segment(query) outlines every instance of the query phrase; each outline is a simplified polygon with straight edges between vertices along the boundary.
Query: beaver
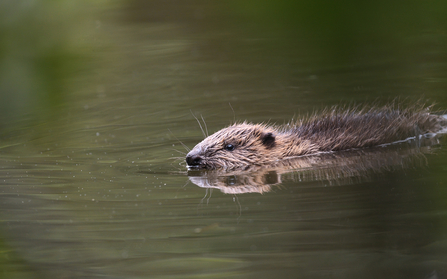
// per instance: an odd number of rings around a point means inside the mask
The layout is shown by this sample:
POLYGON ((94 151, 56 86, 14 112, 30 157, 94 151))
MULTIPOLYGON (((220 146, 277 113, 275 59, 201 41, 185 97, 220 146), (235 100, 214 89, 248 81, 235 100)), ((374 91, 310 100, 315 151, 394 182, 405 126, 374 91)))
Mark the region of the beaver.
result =
POLYGON ((208 169, 224 169, 229 170, 249 168, 248 166, 270 164, 282 160, 300 156, 362 148, 367 148, 396 142, 413 138, 417 140, 422 136, 429 137, 442 130, 447 124, 447 119, 443 116, 433 114, 431 110, 432 106, 416 105, 406 108, 401 108, 399 104, 392 104, 381 107, 352 107, 344 109, 339 107, 333 107, 299 120, 282 125, 256 124, 245 122, 233 124, 207 137, 193 148, 186 156, 186 162, 189 168, 208 169))

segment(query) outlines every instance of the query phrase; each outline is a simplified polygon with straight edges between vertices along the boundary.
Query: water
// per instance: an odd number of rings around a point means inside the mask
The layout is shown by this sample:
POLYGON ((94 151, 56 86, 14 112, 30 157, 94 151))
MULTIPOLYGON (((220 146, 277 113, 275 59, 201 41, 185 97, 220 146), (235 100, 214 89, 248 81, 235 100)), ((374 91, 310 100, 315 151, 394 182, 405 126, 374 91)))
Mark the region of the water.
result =
MULTIPOLYGON (((2 36, 7 36, 9 44, 2 43, 1 70, 2 121, 0 151, 0 241, 0 275, 6 278, 413 278, 444 278, 447 274, 446 233, 447 167, 445 137, 439 138, 439 143, 423 150, 416 164, 396 163, 399 158, 387 154, 374 157, 381 170, 352 173, 345 179, 300 179, 301 175, 283 174, 278 184, 277 173, 269 173, 270 189, 261 193, 227 194, 218 189, 202 188, 192 182, 194 174, 188 173, 183 158, 186 151, 179 141, 191 148, 204 137, 194 117, 204 118, 210 133, 238 120, 279 123, 330 105, 355 102, 384 102, 399 97, 435 101, 437 109, 447 109, 446 50, 445 29, 442 4, 406 10, 408 14, 416 13, 418 17, 404 16, 375 27, 374 10, 365 19, 346 17, 350 27, 333 24, 345 14, 327 7, 321 21, 293 20, 288 10, 299 8, 289 3, 272 10, 271 16, 265 16, 274 5, 269 2, 252 9, 249 1, 224 5, 192 2, 187 5, 134 1, 121 3, 104 1, 96 6, 87 3, 54 5, 46 2, 30 2, 29 6, 16 6, 6 1, 17 17, 2 17, 2 36), (34 30, 27 36, 13 35, 27 26, 34 30), (421 27, 407 28, 406 22, 421 23, 421 27), (48 11, 56 11, 51 19, 43 20, 48 11)), ((308 19, 319 12, 305 5, 308 19)))

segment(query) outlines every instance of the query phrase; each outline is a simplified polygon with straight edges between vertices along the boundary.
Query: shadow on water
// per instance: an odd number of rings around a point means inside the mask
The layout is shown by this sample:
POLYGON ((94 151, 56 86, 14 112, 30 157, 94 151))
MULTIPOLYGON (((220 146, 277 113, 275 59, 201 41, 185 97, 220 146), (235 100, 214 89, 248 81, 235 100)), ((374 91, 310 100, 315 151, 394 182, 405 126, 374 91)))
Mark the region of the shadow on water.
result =
POLYGON ((401 146, 377 150, 357 151, 291 161, 294 173, 279 166, 272 170, 213 178, 217 183, 188 173, 183 159, 185 150, 179 141, 191 148, 203 138, 192 114, 205 118, 210 134, 236 119, 256 122, 285 123, 293 116, 336 104, 393 98, 426 99, 437 102, 440 109, 447 108, 446 4, 440 2, 420 3, 412 0, 403 7, 382 1, 371 4, 348 2, 344 5, 317 2, 276 1, 95 1, 7 1, 0 1, 0 230, 0 277, 9 278, 314 278, 446 278, 447 187, 445 137, 431 148, 412 149, 401 146), (232 195, 214 191, 211 196, 202 186, 220 184, 232 195), (246 182, 267 185, 262 191, 257 187, 233 188, 246 182))

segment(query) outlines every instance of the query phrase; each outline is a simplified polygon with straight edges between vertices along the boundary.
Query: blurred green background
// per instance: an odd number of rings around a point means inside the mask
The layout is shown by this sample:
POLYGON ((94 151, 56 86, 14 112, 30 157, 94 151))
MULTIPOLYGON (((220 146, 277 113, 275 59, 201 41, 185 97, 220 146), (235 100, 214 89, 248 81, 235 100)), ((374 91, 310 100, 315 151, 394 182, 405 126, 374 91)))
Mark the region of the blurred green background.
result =
MULTIPOLYGON (((46 278, 48 270, 67 277, 80 266, 82 276, 92 271, 112 275, 117 267, 108 256, 120 250, 121 239, 140 240, 142 224, 156 223, 158 219, 148 221, 133 204, 143 185, 165 182, 160 191, 141 203, 148 213, 157 207, 161 216, 184 215, 205 227, 216 221, 197 218, 197 203, 202 197, 201 189, 192 188, 179 207, 173 201, 185 184, 184 165, 170 161, 173 151, 178 138, 191 147, 202 137, 191 112, 205 117, 210 132, 223 127, 234 119, 283 123, 295 115, 334 104, 403 98, 436 102, 439 109, 447 109, 447 1, 307 1, 241 0, 216 1, 198 0, 167 0, 163 1, 123 0, 74 1, 66 0, 1 0, 0 6, 0 170, 3 180, 0 204, 4 212, 0 235, 0 278, 46 278), (118 192, 129 186, 129 196, 112 196, 105 205, 90 209, 92 198, 101 199, 105 190, 118 192), (86 255, 103 260, 96 267, 80 261, 86 255), (158 209, 158 202, 165 198, 174 205, 158 209), (134 162, 153 175, 136 173, 134 162), (124 217, 109 227, 109 216, 124 217), (96 222, 82 221, 67 224, 67 220, 83 220, 86 215, 96 222), (23 204, 22 195, 37 203, 23 204), (117 237, 124 226, 128 229, 126 236, 117 237), (70 234, 77 230, 87 233, 74 237, 70 234), (126 222, 133 218, 138 221, 131 227, 126 222), (117 241, 111 246, 106 236, 117 241), (59 200, 61 195, 67 197, 66 203, 59 200)), ((432 158, 431 164, 434 174, 403 180, 398 193, 390 192, 401 179, 390 179, 367 209, 370 194, 365 187, 332 190, 344 198, 349 196, 349 203, 340 202, 332 212, 313 200, 315 206, 304 210, 315 223, 337 220, 331 213, 340 212, 360 217, 359 227, 352 227, 347 235, 359 235, 359 241, 333 251, 357 258, 360 246, 376 263, 376 250, 385 252, 395 242, 407 249, 392 230, 407 232, 411 241, 431 244, 441 251, 440 256, 428 248, 422 258, 441 262, 445 257, 443 246, 445 231, 445 194, 446 168, 442 156, 432 158), (390 216, 389 222, 377 232, 369 214, 381 221, 390 216), (383 244, 374 245, 369 242, 371 235, 380 235, 383 244), (351 190, 356 190, 364 205, 351 195, 351 190), (416 225, 436 224, 425 231, 416 225), (408 199, 399 204, 394 195, 408 199), (421 202, 418 190, 426 194, 421 202), (375 206, 383 208, 383 212, 374 211, 375 206), (423 190, 418 183, 431 186, 423 190)), ((160 235, 177 235, 177 228, 187 240, 171 247, 174 254, 186 246, 182 260, 197 257, 188 247, 202 252, 182 229, 191 225, 173 217, 166 227, 157 223, 160 235)), ((284 218, 283 227, 271 226, 292 239, 284 250, 278 251, 286 260, 290 257, 288 245, 307 245, 291 221, 284 218)), ((293 195, 264 197, 272 209, 288 203, 292 216, 296 200, 293 195)), ((408 270, 412 262, 431 265, 416 256, 408 264, 406 254, 390 258, 392 269, 408 270)), ((216 254, 226 256, 219 232, 208 239, 216 254)), ((140 252, 151 262, 152 250, 135 250, 134 265, 145 275, 145 266, 138 263, 140 252)), ((271 221, 285 214, 268 211, 256 216, 271 221)), ((235 244, 241 256, 254 264, 258 259, 235 244)), ((246 243, 245 236, 229 234, 228 243, 246 243)), ((337 239, 339 231, 322 229, 319 240, 324 241, 326 232, 337 239)), ((154 237, 160 250, 152 253, 164 254, 165 240, 154 237)), ((168 270, 180 259, 173 256, 165 261, 168 270)), ((255 228, 246 223, 242 230, 250 232, 255 228)), ((377 274, 386 274, 388 261, 377 274)), ((323 191, 316 189, 314 193, 317 201, 323 191)), ((326 258, 346 259, 329 253, 326 258)), ((298 251, 293 257, 309 258, 298 251)), ((250 196, 254 206, 259 197, 250 196)), ((369 270, 359 267, 359 275, 369 270)), ((420 267, 421 278, 427 275, 420 267)), ((320 255, 318 245, 313 251, 320 255)), ((272 267, 272 274, 280 271, 272 267)))
POLYGON ((322 1, 278 1, 268 0, 252 1, 248 0, 228 1, 130 1, 19 1, 5 0, 0 2, 0 103, 1 127, 8 126, 13 121, 26 117, 41 119, 47 117, 56 117, 57 110, 67 104, 68 96, 76 96, 79 85, 72 81, 80 75, 93 75, 92 62, 101 46, 95 43, 99 35, 97 30, 100 20, 107 19, 116 21, 147 22, 167 22, 183 25, 191 36, 207 33, 219 34, 221 39, 247 36, 255 40, 269 39, 260 44, 264 51, 260 52, 255 49, 238 47, 224 44, 218 47, 225 49, 232 55, 250 56, 250 62, 273 60, 293 72, 303 68, 319 69, 349 67, 353 64, 369 63, 373 59, 400 61, 395 66, 407 71, 412 68, 417 71, 421 65, 433 81, 442 81, 445 86, 446 55, 443 51, 447 41, 447 3, 443 1, 322 1), (289 57, 281 55, 282 45, 299 45, 295 53, 289 53, 289 57))

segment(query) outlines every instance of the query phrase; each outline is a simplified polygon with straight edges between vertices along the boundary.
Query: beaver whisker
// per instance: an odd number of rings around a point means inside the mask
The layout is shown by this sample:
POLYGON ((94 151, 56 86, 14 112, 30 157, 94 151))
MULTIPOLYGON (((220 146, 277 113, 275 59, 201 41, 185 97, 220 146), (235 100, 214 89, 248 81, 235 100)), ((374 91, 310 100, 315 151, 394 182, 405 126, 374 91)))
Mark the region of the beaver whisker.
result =
POLYGON ((233 113, 233 123, 236 123, 236 119, 235 112, 230 102, 228 103, 233 113))
POLYGON ((188 154, 182 151, 180 151, 174 148, 170 149, 173 150, 177 152, 186 156, 188 154))
MULTIPOLYGON (((181 141, 175 136, 169 128, 168 129, 177 141, 184 147, 187 152, 190 152, 190 149, 181 141)), ((179 152, 181 151, 175 150, 179 152)))
POLYGON ((183 157, 171 157, 168 159, 175 160, 182 160, 185 158, 183 157))
POLYGON ((194 114, 192 111, 193 110, 191 110, 190 109, 191 113, 196 120, 201 130, 204 137, 205 139, 207 136, 207 135, 202 127, 202 126, 199 120, 194 114))
POLYGON ((204 124, 206 133, 206 137, 210 136, 209 135, 208 132, 207 125, 202 115, 201 114, 201 118, 204 124))

